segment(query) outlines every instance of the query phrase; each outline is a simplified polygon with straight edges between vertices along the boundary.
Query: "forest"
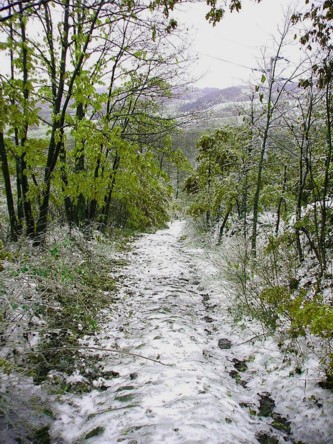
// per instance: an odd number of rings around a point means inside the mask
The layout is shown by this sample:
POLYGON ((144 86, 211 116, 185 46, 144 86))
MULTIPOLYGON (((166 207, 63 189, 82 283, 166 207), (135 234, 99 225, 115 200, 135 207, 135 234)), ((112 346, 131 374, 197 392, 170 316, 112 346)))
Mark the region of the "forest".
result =
MULTIPOLYGON (((0 162, 0 332, 1 347, 0 366, 2 377, 30 376, 36 385, 45 384, 54 368, 61 372, 79 359, 79 340, 99 330, 99 315, 115 298, 122 281, 110 275, 110 270, 120 271, 127 263, 122 255, 142 233, 154 233, 176 219, 186 220, 207 250, 225 256, 224 272, 236 288, 235 317, 257 319, 265 335, 279 335, 281 345, 294 352, 297 363, 310 352, 318 359, 321 370, 320 387, 333 390, 333 120, 332 1, 314 2, 304 1, 299 11, 291 11, 271 46, 262 52, 254 83, 246 88, 247 99, 235 105, 234 117, 210 127, 209 109, 180 112, 172 105, 175 98, 182 99, 191 87, 187 72, 191 62, 190 47, 186 32, 174 17, 173 12, 181 1, 101 0, 4 0, 0 5, 0 162), (290 47, 298 47, 298 62, 289 61, 290 47), (301 351, 300 341, 307 341, 307 348, 301 351), (121 254, 115 258, 111 250, 121 254)), ((207 15, 201 19, 222 27, 225 10, 241 14, 243 0, 207 0, 207 15)), ((5 422, 12 421, 11 399, 1 396, 0 412, 5 422)), ((56 386, 63 393, 71 389, 59 380, 56 386)), ((25 442, 50 442, 38 435, 25 442)), ((302 373, 302 364, 297 364, 295 372, 302 373)))

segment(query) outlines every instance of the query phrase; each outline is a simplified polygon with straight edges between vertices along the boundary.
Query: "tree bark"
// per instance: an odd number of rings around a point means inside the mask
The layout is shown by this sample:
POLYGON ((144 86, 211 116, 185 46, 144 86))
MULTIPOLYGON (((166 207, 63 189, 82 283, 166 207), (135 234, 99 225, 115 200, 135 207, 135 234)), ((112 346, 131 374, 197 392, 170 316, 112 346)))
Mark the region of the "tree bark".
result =
POLYGON ((281 193, 281 197, 280 195, 277 211, 277 220, 275 230, 275 234, 278 235, 279 231, 280 224, 281 218, 281 211, 282 205, 285 201, 284 194, 285 194, 287 179, 287 167, 285 164, 284 170, 283 183, 281 193))
POLYGON ((10 178, 9 168, 3 132, 0 132, 0 156, 3 178, 4 178, 5 190, 6 194, 7 206, 9 216, 10 224, 10 232, 11 240, 17 241, 19 232, 18 227, 18 223, 17 218, 15 213, 15 209, 13 196, 10 178))
POLYGON ((227 221, 231 212, 231 208, 229 208, 224 218, 220 228, 219 231, 218 244, 220 244, 221 243, 224 231, 227 221))

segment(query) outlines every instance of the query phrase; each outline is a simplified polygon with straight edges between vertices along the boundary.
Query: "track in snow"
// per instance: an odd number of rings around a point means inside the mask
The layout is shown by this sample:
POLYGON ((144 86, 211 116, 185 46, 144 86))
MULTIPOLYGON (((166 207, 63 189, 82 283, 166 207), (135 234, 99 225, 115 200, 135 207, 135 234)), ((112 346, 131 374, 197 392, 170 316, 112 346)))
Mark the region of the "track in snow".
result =
MULTIPOLYGON (((58 417, 52 431, 55 443, 113 443, 144 444, 203 443, 212 444, 257 443, 256 434, 267 427, 266 420, 250 414, 250 410, 243 405, 258 407, 258 397, 254 398, 257 392, 266 390, 264 386, 259 386, 261 375, 254 376, 249 388, 238 383, 230 375, 234 357, 249 358, 249 349, 242 347, 233 347, 229 350, 221 350, 218 345, 218 339, 232 337, 232 343, 244 341, 244 337, 237 337, 217 285, 206 285, 217 270, 197 267, 203 260, 203 250, 189 248, 182 239, 183 222, 175 221, 169 228, 150 235, 144 235, 136 241, 130 255, 130 264, 122 271, 124 282, 117 302, 111 306, 110 321, 106 322, 101 333, 85 341, 87 345, 108 348, 117 348, 121 351, 140 355, 159 361, 163 364, 121 353, 104 354, 100 361, 101 375, 116 372, 120 377, 96 379, 96 386, 103 386, 104 390, 95 390, 81 397, 69 395, 58 407, 58 417)), ((228 295, 224 295, 224 300, 228 301, 228 295)), ((282 442, 293 442, 287 438, 282 442)))

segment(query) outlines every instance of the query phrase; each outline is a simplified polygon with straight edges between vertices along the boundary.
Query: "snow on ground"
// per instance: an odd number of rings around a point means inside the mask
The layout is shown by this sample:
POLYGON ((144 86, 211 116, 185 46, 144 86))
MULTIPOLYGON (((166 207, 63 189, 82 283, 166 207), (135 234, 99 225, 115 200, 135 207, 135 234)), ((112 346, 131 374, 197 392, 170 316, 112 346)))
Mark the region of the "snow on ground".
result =
POLYGON ((112 353, 100 353, 99 364, 100 376, 95 382, 96 390, 81 396, 69 394, 57 399, 56 410, 57 418, 51 430, 52 443, 109 443, 148 444, 201 443, 218 444, 251 443, 264 442, 265 436, 275 437, 275 442, 320 444, 333 442, 333 412, 332 393, 318 387, 317 362, 309 360, 302 374, 295 374, 295 364, 282 353, 273 339, 249 340, 262 333, 260 326, 253 322, 236 324, 228 310, 235 296, 231 283, 223 279, 204 249, 191 244, 185 239, 186 227, 184 221, 174 221, 168 229, 139 237, 128 256, 129 264, 122 272, 123 285, 117 302, 111 305, 109 313, 105 312, 103 327, 99 333, 82 341, 82 346, 111 349, 112 353))

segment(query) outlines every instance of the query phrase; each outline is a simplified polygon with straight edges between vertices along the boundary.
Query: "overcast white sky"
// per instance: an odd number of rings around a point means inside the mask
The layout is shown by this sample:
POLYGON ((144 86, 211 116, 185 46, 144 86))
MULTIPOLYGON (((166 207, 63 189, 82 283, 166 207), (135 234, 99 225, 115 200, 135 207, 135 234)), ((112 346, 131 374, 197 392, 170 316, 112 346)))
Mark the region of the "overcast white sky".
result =
MULTIPOLYGON (((278 35, 278 26, 283 24, 285 15, 283 11, 288 9, 291 5, 304 4, 304 0, 263 0, 258 4, 253 0, 242 0, 242 9, 239 13, 227 11, 224 18, 214 27, 206 21, 205 16, 209 9, 205 2, 183 4, 177 7, 177 11, 170 15, 180 23, 184 23, 193 39, 192 52, 198 56, 198 61, 191 68, 191 76, 197 78, 196 87, 213 87, 224 88, 235 85, 240 85, 248 82, 248 80, 256 74, 250 69, 258 67, 257 60, 262 59, 261 50, 272 41, 272 35, 278 35)), ((0 59, 0 69, 4 68, 3 64, 0 59)))
POLYGON ((205 4, 194 4, 182 6, 183 13, 177 13, 178 22, 184 22, 193 36, 193 51, 198 54, 199 59, 193 68, 193 74, 197 77, 204 76, 195 84, 199 87, 217 87, 222 88, 245 83, 253 73, 250 68, 257 68, 256 58, 261 59, 261 49, 270 42, 273 34, 278 35, 278 26, 284 23, 284 10, 296 2, 289 0, 264 0, 259 4, 254 3, 253 0, 243 0, 243 7, 240 13, 227 13, 220 23, 213 27, 204 19, 208 8, 205 4), (248 66, 248 69, 238 65, 248 66))

